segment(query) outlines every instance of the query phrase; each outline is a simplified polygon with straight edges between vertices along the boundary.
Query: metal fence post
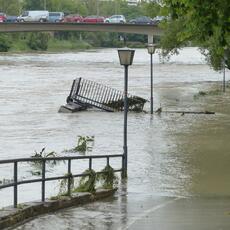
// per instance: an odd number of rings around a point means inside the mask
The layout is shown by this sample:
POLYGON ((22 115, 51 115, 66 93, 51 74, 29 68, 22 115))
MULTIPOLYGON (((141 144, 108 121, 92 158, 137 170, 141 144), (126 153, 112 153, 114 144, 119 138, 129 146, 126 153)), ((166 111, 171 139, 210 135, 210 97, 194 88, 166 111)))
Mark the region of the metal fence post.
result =
POLYGON ((42 162, 42 202, 46 201, 45 200, 45 178, 46 164, 46 160, 43 159, 42 162))
POLYGON ((92 168, 92 158, 90 156, 89 161, 89 170, 93 169, 92 168))
POLYGON ((71 177, 72 177, 71 170, 71 159, 68 159, 68 194, 70 197, 71 193, 71 182, 72 184, 71 177))
POLYGON ((17 208, 18 196, 17 185, 18 187, 17 182, 18 173, 17 170, 17 162, 14 162, 14 208, 17 208))

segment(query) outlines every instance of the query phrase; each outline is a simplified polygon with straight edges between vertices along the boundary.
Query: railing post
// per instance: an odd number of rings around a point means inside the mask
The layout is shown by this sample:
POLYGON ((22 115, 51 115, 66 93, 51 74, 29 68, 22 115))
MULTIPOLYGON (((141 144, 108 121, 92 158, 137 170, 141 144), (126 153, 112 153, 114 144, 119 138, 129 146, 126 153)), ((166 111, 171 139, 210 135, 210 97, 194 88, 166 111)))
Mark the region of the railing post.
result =
POLYGON ((17 208, 18 196, 17 185, 18 187, 17 182, 18 172, 17 171, 18 167, 17 169, 17 162, 14 162, 14 208, 17 208))
POLYGON ((46 164, 46 160, 43 159, 42 162, 42 202, 46 201, 45 200, 45 178, 46 164))
POLYGON ((90 156, 89 161, 89 170, 93 169, 92 168, 92 158, 90 156))
POLYGON ((109 166, 109 157, 107 157, 107 166, 109 166))
POLYGON ((71 177, 72 177, 71 170, 71 159, 68 159, 68 196, 72 195, 71 194, 71 182, 72 184, 71 177))

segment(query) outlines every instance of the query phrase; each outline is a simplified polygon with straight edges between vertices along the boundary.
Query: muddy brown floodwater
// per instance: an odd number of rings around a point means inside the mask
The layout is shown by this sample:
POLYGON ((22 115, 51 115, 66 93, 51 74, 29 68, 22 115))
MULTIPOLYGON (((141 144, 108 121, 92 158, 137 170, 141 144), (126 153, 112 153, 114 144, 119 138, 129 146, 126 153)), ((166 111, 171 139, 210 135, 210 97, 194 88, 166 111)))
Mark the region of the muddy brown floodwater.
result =
MULTIPOLYGON (((215 72, 208 67, 196 48, 186 48, 177 56, 171 58, 171 60, 162 62, 156 53, 154 57, 154 109, 162 107, 164 112, 160 115, 155 114, 151 117, 149 113, 129 113, 128 120, 128 152, 129 156, 127 185, 123 186, 128 194, 132 194, 161 197, 189 197, 193 196, 216 197, 229 196, 230 192, 230 140, 230 89, 225 93, 196 97, 199 91, 208 91, 221 88, 222 73, 215 72), (165 113, 174 110, 195 111, 215 111, 216 115, 165 113)), ((49 151, 53 150, 61 154, 62 150, 73 148, 78 135, 95 135, 95 141, 93 151, 89 154, 111 154, 122 153, 123 113, 109 113, 97 111, 86 111, 74 114, 61 114, 57 113, 59 106, 64 104, 74 78, 81 77, 99 82, 118 89, 123 90, 123 69, 119 64, 117 52, 114 48, 73 53, 43 54, 6 54, 0 56, 0 159, 31 156, 35 150, 40 150, 45 146, 49 151)), ((46 216, 17 229, 55 229, 50 227, 56 225, 56 229, 75 229, 74 223, 80 225, 79 229, 84 229, 84 222, 71 222, 75 215, 80 209, 81 217, 88 217, 103 216, 100 229, 112 229, 110 223, 115 216, 106 216, 106 212, 101 211, 113 208, 119 212, 125 212, 125 199, 119 196, 92 208, 69 209, 54 216, 50 226, 50 216, 46 216)), ((149 99, 149 56, 145 49, 136 49, 133 66, 129 67, 129 92, 149 99)), ((40 189, 39 185, 20 187, 19 202, 40 199, 40 189)), ((0 191, 0 206, 10 205, 12 201, 12 189, 0 191)), ((12 172, 7 170, 7 166, 0 166, 0 179, 11 178, 12 172)), ((58 191, 58 184, 49 184, 46 196, 51 196, 58 191)), ((29 176, 28 166, 22 164, 21 171, 21 177, 29 176)), ((63 173, 63 167, 58 167, 55 172, 63 173)), ((91 226, 87 221, 87 229, 98 229, 91 226)), ((148 103, 144 109, 149 111, 148 103)), ((229 70, 226 75, 229 80, 229 70)), ((124 193, 121 188, 120 194, 124 193)))

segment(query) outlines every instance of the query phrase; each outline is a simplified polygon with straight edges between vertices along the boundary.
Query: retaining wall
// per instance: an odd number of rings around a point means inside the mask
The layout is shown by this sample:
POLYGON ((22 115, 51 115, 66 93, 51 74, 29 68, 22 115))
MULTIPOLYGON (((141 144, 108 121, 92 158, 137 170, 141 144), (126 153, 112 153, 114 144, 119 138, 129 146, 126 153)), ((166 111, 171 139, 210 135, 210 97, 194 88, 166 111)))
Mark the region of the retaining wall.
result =
POLYGON ((115 193, 116 189, 107 190, 105 189, 101 189, 92 194, 87 192, 85 193, 75 193, 71 194, 71 197, 67 196, 62 196, 55 200, 53 198, 52 200, 48 199, 44 202, 32 202, 19 204, 17 209, 11 206, 0 209, 0 229, 4 229, 8 227, 11 227, 22 222, 30 219, 42 214, 45 214, 51 212, 57 211, 57 210, 69 207, 76 206, 92 202, 111 196, 115 193))

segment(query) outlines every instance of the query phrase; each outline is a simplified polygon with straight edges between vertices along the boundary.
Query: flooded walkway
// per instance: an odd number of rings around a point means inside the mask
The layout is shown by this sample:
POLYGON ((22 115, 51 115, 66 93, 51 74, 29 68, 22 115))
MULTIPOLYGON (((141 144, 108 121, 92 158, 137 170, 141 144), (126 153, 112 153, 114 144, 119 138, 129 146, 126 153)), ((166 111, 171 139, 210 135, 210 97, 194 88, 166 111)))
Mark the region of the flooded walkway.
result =
MULTIPOLYGON (((57 229, 119 229, 135 229, 134 226, 140 226, 142 219, 138 219, 142 212, 153 217, 150 210, 165 203, 174 209, 174 203, 180 205, 184 198, 189 199, 200 197, 200 201, 196 200, 201 206, 206 204, 201 199, 222 199, 220 203, 227 203, 226 197, 230 195, 229 169, 230 155, 229 131, 230 125, 230 93, 214 95, 196 98, 198 92, 220 87, 221 73, 216 73, 209 68, 194 47, 183 50, 181 55, 173 58, 170 62, 161 64, 157 55, 154 55, 154 105, 155 109, 162 107, 164 111, 175 110, 198 111, 215 111, 216 115, 179 114, 163 113, 159 116, 142 113, 130 113, 128 119, 128 135, 129 159, 128 172, 129 176, 127 185, 123 186, 115 198, 78 208, 68 210, 39 218, 17 229, 53 229, 55 225, 57 229), (135 219, 140 225, 131 225, 135 219), (131 211, 136 209, 138 213, 131 211)), ((123 68, 119 65, 117 51, 109 49, 92 52, 60 54, 45 54, 37 55, 33 54, 0 56, 0 97, 1 105, 0 120, 1 124, 0 155, 1 159, 31 156, 35 150, 39 150, 46 146, 48 150, 54 150, 59 153, 64 149, 70 149, 75 143, 78 135, 95 135, 95 142, 92 154, 114 154, 122 152, 123 113, 108 113, 96 111, 86 111, 75 114, 57 114, 60 105, 65 103, 73 78, 82 77, 90 79, 117 89, 123 90, 123 68)), ((133 65, 130 69, 129 80, 129 93, 149 98, 149 56, 146 50, 141 49, 136 51, 133 65)), ((39 187, 32 188, 24 186, 24 195, 19 197, 19 202, 40 199, 40 194, 35 192, 39 187)), ((1 191, 0 195, 6 199, 0 201, 3 206, 9 203, 11 199, 11 193, 1 191)), ((230 220, 227 207, 223 205, 222 215, 230 220)), ((3 170, 1 177, 10 177, 3 170)), ((52 195, 53 190, 46 195, 52 195)), ((218 206, 214 201, 213 207, 218 206)), ((188 210, 193 209, 188 205, 188 210)), ((55 184, 55 192, 58 190, 55 184)), ((149 110, 148 106, 144 109, 149 110)))

